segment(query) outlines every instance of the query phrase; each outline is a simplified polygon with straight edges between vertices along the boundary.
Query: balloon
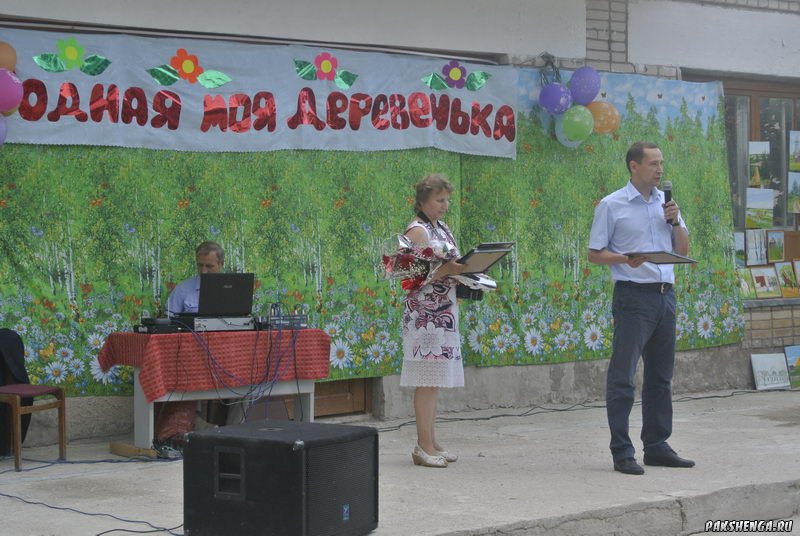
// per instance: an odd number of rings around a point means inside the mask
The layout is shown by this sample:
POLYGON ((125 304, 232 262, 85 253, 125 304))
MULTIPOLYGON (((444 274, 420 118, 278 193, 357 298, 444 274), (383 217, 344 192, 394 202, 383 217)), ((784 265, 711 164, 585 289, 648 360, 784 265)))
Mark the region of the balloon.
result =
POLYGON ((0 112, 5 112, 13 109, 19 105, 22 99, 23 93, 23 88, 22 83, 14 73, 4 68, 0 68, 0 112))
POLYGON ((569 81, 569 87, 574 104, 586 105, 591 102, 598 94, 600 87, 600 76, 596 70, 589 66, 584 66, 576 70, 569 81))
POLYGON ((594 132, 601 134, 609 134, 615 132, 619 127, 621 123, 621 115, 612 103, 601 101, 596 101, 590 103, 587 107, 590 111, 594 119, 594 132))
POLYGON ((10 110, 4 112, 0 112, 0 114, 6 117, 8 117, 18 112, 19 106, 16 106, 16 107, 10 110))
POLYGON ((568 110, 572 103, 572 98, 569 90, 564 85, 554 82, 543 87, 539 95, 539 104, 550 113, 554 115, 559 115, 568 110))
POLYGON ((583 141, 571 141, 564 135, 563 128, 564 115, 555 117, 555 133, 556 137, 561 144, 570 149, 574 149, 581 145, 583 141))
POLYGON ((575 105, 566 111, 563 117, 563 132, 566 138, 571 141, 583 141, 591 135, 594 125, 594 119, 587 107, 580 105, 575 105))
POLYGON ((4 142, 6 138, 7 134, 7 122, 5 118, 5 117, 0 115, 0 144, 1 146, 4 142))
POLYGON ((17 57, 15 49, 9 44, 5 42, 0 42, 0 68, 6 69, 10 71, 14 71, 16 69, 17 57))

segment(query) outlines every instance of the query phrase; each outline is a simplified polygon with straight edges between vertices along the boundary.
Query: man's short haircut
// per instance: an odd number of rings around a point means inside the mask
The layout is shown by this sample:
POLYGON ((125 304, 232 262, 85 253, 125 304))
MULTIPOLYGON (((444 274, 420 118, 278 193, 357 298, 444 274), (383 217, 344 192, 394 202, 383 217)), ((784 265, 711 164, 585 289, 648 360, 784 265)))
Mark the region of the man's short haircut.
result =
POLYGON ((630 165, 631 160, 641 164, 645 149, 660 149, 655 143, 640 141, 631 145, 626 155, 626 163, 629 173, 631 172, 630 165))
POLYGON ((432 194, 443 190, 450 194, 453 192, 453 185, 444 174, 429 174, 422 178, 415 186, 416 194, 414 208, 415 213, 420 212, 424 203, 429 199, 432 194))
POLYGON ((207 255, 211 253, 215 253, 220 264, 224 264, 224 251, 221 245, 215 242, 211 241, 205 241, 197 246, 196 251, 196 256, 207 255))

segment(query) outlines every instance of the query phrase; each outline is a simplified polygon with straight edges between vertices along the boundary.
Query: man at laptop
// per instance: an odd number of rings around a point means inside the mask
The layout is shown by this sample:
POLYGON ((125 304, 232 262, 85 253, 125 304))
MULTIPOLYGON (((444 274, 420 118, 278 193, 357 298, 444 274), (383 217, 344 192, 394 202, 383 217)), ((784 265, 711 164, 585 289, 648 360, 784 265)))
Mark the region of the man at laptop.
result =
MULTIPOLYGON (((166 403, 158 403, 155 427, 156 441, 163 444, 174 438, 180 444, 184 433, 210 426, 209 421, 224 420, 226 409, 218 400, 202 409, 203 416, 198 411, 198 403, 193 401, 171 401, 166 403)), ((200 274, 220 272, 224 264, 224 250, 217 242, 205 241, 198 245, 195 251, 196 263, 198 274, 178 284, 169 294, 167 306, 168 315, 173 316, 185 313, 198 313, 200 286, 200 274)))
POLYGON ((200 274, 220 272, 224 264, 224 250, 217 242, 205 241, 196 247, 196 263, 198 274, 178 284, 169 295, 167 309, 169 316, 185 313, 198 313, 200 286, 200 274))

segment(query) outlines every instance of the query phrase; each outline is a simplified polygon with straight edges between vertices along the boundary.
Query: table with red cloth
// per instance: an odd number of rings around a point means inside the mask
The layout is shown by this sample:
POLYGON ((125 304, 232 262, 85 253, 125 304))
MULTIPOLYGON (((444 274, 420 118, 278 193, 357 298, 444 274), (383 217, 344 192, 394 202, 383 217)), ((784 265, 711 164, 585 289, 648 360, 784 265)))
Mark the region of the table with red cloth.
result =
POLYGON ((150 448, 153 437, 153 402, 292 395, 297 395, 303 420, 313 421, 314 381, 328 376, 330 341, 326 333, 317 329, 300 330, 189 332, 162 334, 113 333, 108 336, 98 356, 99 365, 105 371, 116 365, 134 366, 134 442, 137 447, 150 448))

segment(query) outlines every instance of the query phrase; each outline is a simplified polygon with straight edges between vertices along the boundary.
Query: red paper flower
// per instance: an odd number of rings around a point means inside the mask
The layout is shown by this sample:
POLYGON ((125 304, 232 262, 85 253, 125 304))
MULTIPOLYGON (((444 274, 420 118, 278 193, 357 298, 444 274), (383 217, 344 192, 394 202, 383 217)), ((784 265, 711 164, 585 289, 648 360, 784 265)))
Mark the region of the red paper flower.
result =
POLYGON ((180 77, 186 80, 190 83, 197 83, 197 77, 205 71, 199 64, 197 56, 189 54, 185 49, 182 48, 177 50, 176 55, 171 58, 170 64, 178 73, 180 77))

